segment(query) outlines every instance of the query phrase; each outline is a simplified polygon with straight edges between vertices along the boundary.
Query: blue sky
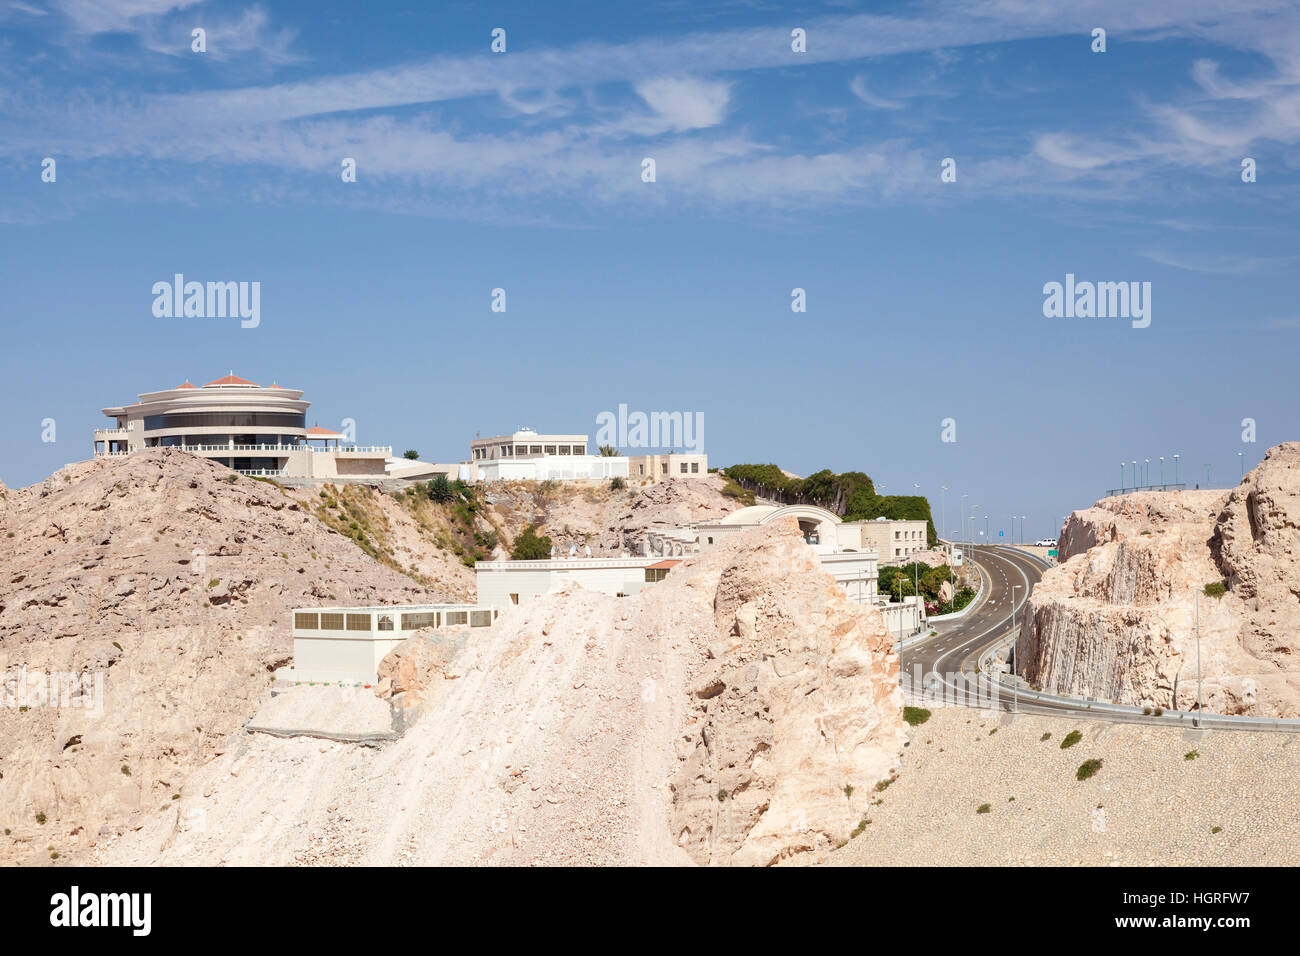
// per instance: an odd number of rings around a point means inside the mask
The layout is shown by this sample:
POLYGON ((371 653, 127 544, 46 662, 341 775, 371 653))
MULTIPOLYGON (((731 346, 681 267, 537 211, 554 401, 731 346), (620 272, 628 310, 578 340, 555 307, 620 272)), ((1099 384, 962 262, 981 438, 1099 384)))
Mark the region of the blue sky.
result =
POLYGON ((939 519, 942 484, 952 529, 963 493, 1009 533, 1012 512, 1035 538, 1118 482, 1119 461, 1181 454, 1181 478, 1224 485, 1278 441, 1295 439, 1300 112, 1300 10, 1288 2, 1152 2, 1028 3, 695 3, 256 4, 146 0, 0 0, 0 274, 4 319, 0 480, 21 486, 87 454, 100 409, 152 389, 235 373, 304 389, 320 424, 356 419, 359 439, 458 461, 472 437, 530 424, 543 430, 596 432, 596 414, 618 408, 703 412, 711 464, 774 461, 793 471, 863 469, 890 493, 922 488, 939 519), (243 330, 236 319, 155 319, 151 286, 179 271, 191 279, 261 282, 261 325, 243 330), (1126 319, 1045 319, 1043 286, 1069 273, 1082 280, 1151 282, 1152 325, 1135 330, 1126 319), (341 158, 357 159, 357 183, 341 182, 341 158), (495 287, 507 290, 507 313, 489 311, 495 287), (791 52, 791 29, 807 31, 807 52, 791 52), (791 313, 794 287, 806 289, 807 313, 791 313), (956 159, 957 181, 939 181, 943 158, 956 159), (191 52, 193 28, 206 30, 207 53, 191 52), (956 443, 941 442, 942 419, 956 419, 956 443), (1256 160, 1257 182, 1242 183, 1242 158, 1256 160), (1093 28, 1106 29, 1106 53, 1091 52, 1093 28), (41 182, 43 158, 56 159, 57 181, 41 182), (1242 443, 1242 419, 1256 420, 1257 442, 1242 443), (496 27, 506 30, 506 53, 488 49, 496 27), (657 182, 641 181, 643 158, 655 158, 657 182), (57 422, 57 442, 40 441, 45 418, 57 422))

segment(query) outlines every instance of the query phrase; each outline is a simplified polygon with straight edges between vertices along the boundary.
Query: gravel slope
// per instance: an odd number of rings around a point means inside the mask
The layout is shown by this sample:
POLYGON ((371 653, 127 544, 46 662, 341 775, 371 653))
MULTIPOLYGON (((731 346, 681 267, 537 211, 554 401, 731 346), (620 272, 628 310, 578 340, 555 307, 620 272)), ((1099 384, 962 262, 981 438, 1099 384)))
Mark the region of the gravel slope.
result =
POLYGON ((934 711, 929 721, 912 730, 898 779, 877 797, 883 802, 870 808, 871 823, 843 848, 816 856, 807 853, 797 862, 848 865, 1294 865, 1300 861, 1300 802, 1294 782, 1300 778, 1300 738, 1281 733, 1213 732, 1196 741, 1173 729, 1153 729, 1053 717, 1021 716, 1009 725, 978 711, 953 708, 934 711), (1076 769, 1089 758, 1101 758, 1103 767, 1089 780, 1076 780, 1076 769), (1061 739, 1075 728, 1084 734, 1080 743, 1062 751, 1061 739), (1184 759, 1194 749, 1200 757, 1184 759), (988 813, 976 812, 986 802, 988 813))

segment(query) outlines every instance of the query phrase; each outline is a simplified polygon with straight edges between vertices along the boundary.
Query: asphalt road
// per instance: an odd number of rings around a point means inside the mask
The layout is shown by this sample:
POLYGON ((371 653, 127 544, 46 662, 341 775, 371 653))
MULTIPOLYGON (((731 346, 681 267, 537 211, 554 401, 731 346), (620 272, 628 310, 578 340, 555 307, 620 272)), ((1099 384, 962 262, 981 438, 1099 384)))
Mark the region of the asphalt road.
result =
POLYGON ((990 647, 1011 635, 1013 616, 1017 627, 1022 620, 1023 606, 1034 584, 1041 578, 1045 565, 1026 553, 994 546, 971 549, 966 552, 984 577, 988 594, 966 617, 933 628, 937 633, 902 650, 903 687, 912 701, 918 694, 945 702, 1016 712, 1063 716, 1087 716, 1110 721, 1196 729, 1261 730, 1300 733, 1300 720, 1164 711, 1159 715, 1146 713, 1140 708, 1108 702, 1035 693, 1018 681, 1014 693, 1006 679, 996 684, 978 669, 979 659, 990 647))
POLYGON ((1009 635, 1012 627, 1012 600, 1017 623, 1031 588, 1041 577, 1045 566, 1026 554, 998 547, 968 549, 966 553, 984 578, 986 593, 980 604, 963 618, 935 625, 936 636, 909 646, 901 652, 904 690, 933 687, 936 679, 943 680, 958 673, 968 674, 967 680, 973 685, 977 658, 985 648, 1009 635))

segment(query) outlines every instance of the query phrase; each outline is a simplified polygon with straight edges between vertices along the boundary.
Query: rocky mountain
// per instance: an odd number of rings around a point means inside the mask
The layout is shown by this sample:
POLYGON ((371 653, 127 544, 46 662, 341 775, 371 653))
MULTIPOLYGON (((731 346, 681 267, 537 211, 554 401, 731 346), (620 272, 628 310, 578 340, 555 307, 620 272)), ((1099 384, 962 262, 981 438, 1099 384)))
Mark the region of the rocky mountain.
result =
MULTIPOLYGON (((904 742, 896 655, 878 612, 851 603, 820 565, 793 523, 748 531, 709 552, 687 558, 656 586, 625 599, 573 588, 504 614, 489 631, 423 656, 405 643, 385 668, 386 679, 420 698, 423 715, 401 738, 378 749, 315 739, 249 734, 187 780, 178 801, 92 853, 94 862, 122 864, 772 864, 801 851, 843 844, 866 813, 876 784, 896 770, 904 742)), ((293 693, 320 696, 321 708, 337 715, 336 688, 298 688, 293 693)))
POLYGON ((1204 706, 1208 712, 1300 717, 1300 478, 1300 442, 1270 448, 1261 464, 1231 491, 1142 492, 1106 499, 1071 516, 1061 537, 1061 565, 1048 571, 1032 592, 1018 646, 1022 675, 1044 688, 1156 707, 1196 709, 1198 610, 1204 706))
POLYGON ((80 847, 170 803, 186 775, 227 748, 228 740, 268 695, 270 672, 291 658, 290 608, 325 603, 360 604, 441 599, 397 571, 377 564, 348 539, 328 529, 273 484, 246 478, 189 454, 166 449, 71 465, 39 485, 9 493, 0 516, 0 812, 0 862, 40 859, 80 847))

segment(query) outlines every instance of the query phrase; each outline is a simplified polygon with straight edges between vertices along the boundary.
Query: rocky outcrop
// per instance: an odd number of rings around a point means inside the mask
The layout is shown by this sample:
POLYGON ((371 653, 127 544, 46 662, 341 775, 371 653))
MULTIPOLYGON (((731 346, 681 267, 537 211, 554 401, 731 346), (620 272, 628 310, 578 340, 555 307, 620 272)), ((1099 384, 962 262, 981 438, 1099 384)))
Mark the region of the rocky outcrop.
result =
POLYGON ((1062 564, 1048 571, 1031 594, 1017 650, 1022 676, 1043 688, 1139 705, 1194 710, 1197 705, 1197 621, 1204 707, 1208 712, 1300 717, 1300 598, 1300 529, 1300 444, 1289 443, 1272 448, 1258 467, 1233 491, 1142 492, 1103 500, 1071 516, 1061 537, 1062 564))
POLYGON ((271 671, 288 662, 293 651, 287 612, 295 606, 439 600, 398 572, 375 563, 347 539, 327 529, 273 484, 244 477, 192 455, 167 449, 72 465, 31 489, 9 494, 13 506, 0 514, 0 797, 0 823, 12 832, 0 840, 0 862, 47 857, 50 843, 64 855, 168 803, 188 773, 214 757, 269 693, 271 671))
POLYGON ((95 854, 104 863, 415 864, 769 864, 802 850, 839 845, 867 811, 875 784, 895 769, 904 744, 896 657, 877 611, 849 603, 790 522, 743 532, 707 553, 688 557, 660 583, 625 599, 575 588, 505 613, 490 628, 474 629, 444 670, 416 662, 414 648, 389 660, 387 676, 427 695, 423 719, 381 750, 251 734, 189 779, 179 805, 95 854), (200 813, 206 828, 176 841, 177 822, 200 813))
POLYGON ((864 814, 874 785, 895 770, 904 739, 893 641, 877 611, 851 603, 842 588, 821 571, 816 555, 797 541, 798 528, 792 518, 773 540, 753 534, 733 550, 719 574, 713 600, 714 641, 693 676, 688 724, 677 749, 681 761, 673 778, 673 835, 698 864, 769 865, 798 852, 829 848, 845 840, 864 814))
POLYGON ((632 499, 610 521, 600 540, 602 550, 614 552, 625 550, 641 555, 647 532, 671 530, 717 520, 738 509, 740 502, 722 494, 723 480, 712 475, 705 478, 671 477, 649 485, 632 499))

